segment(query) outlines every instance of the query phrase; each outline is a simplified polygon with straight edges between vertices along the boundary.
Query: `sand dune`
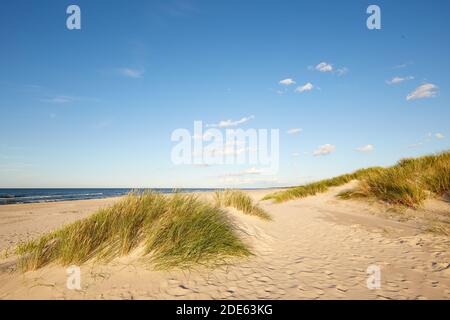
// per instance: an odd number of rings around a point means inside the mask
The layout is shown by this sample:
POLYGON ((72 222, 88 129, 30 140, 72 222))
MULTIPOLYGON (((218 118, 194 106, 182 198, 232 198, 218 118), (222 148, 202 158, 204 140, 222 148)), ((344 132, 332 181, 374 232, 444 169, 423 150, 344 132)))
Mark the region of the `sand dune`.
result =
MULTIPOLYGON (((0 266, 0 299, 28 298, 33 299, 375 299, 450 299, 450 254, 448 237, 424 233, 421 224, 416 221, 402 222, 386 218, 387 213, 382 207, 364 202, 338 200, 335 195, 350 186, 346 185, 332 189, 324 194, 274 205, 269 200, 260 203, 272 216, 274 221, 269 222, 228 209, 229 213, 236 221, 240 233, 255 253, 252 257, 233 261, 229 265, 214 269, 197 268, 189 271, 153 271, 139 261, 138 253, 115 260, 108 264, 87 264, 81 267, 81 290, 69 290, 66 286, 67 276, 65 267, 53 266, 23 274, 11 271, 12 258, 2 260, 0 266), (372 265, 381 267, 381 289, 367 289, 367 268, 372 265)), ((29 237, 38 235, 86 215, 99 207, 112 203, 116 199, 105 199, 46 204, 0 206, 0 248, 5 248, 29 237)), ((248 191, 254 199, 260 200, 268 191, 248 191)), ((450 204, 443 202, 438 206, 450 212, 450 204)))

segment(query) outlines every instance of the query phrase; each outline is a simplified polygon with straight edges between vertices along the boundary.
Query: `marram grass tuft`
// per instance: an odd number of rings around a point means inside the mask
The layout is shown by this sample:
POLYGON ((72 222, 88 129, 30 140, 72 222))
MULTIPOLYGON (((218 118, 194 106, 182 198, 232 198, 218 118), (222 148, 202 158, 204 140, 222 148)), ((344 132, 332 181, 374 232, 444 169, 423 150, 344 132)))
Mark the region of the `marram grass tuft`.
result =
POLYGON ((360 197, 368 197, 377 199, 390 204, 403 206, 413 208, 417 208, 422 204, 424 200, 431 196, 442 196, 450 191, 450 152, 445 152, 440 154, 400 160, 397 164, 391 167, 383 169, 378 172, 373 172, 363 177, 356 188, 342 195, 343 198, 360 197))
POLYGON ((254 203, 250 196, 239 190, 227 190, 223 191, 219 191, 214 194, 215 203, 217 207, 233 207, 239 210, 248 215, 253 215, 265 220, 271 220, 271 216, 257 204, 254 203))
POLYGON ((353 190, 345 191, 340 194, 341 198, 346 199, 358 197, 363 198, 374 198, 390 204, 408 207, 415 208, 421 205, 425 199, 431 196, 441 196, 450 191, 450 152, 448 152, 416 158, 401 159, 396 165, 386 168, 377 167, 364 169, 359 170, 351 174, 346 174, 330 179, 323 180, 292 188, 267 195, 263 200, 272 200, 277 203, 309 196, 327 191, 329 187, 339 186, 354 180, 359 180, 358 186, 353 190))
POLYGON ((362 169, 350 174, 346 174, 329 179, 319 181, 296 187, 290 188, 284 191, 277 192, 270 194, 266 195, 262 200, 272 200, 277 203, 283 202, 304 197, 316 195, 316 194, 325 192, 331 187, 339 186, 347 183, 353 180, 358 179, 372 172, 377 172, 383 169, 378 167, 374 167, 372 168, 362 169))
POLYGON ((45 235, 38 239, 17 245, 16 252, 19 256, 19 263, 24 271, 37 269, 51 263, 64 265, 81 264, 91 260, 108 261, 116 257, 126 255, 139 247, 143 248, 144 257, 156 267, 162 269, 174 267, 188 267, 194 264, 216 264, 232 257, 241 257, 251 255, 250 251, 237 235, 235 227, 223 210, 199 199, 194 195, 179 194, 167 195, 150 192, 132 193, 112 206, 100 210, 87 218, 68 225, 59 230, 45 235))

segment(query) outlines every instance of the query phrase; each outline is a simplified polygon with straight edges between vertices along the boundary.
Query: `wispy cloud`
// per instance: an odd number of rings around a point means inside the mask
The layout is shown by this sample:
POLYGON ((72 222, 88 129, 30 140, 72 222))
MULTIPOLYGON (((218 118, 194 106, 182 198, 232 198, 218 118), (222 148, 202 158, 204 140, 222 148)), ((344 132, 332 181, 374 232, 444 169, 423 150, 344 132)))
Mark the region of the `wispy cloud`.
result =
MULTIPOLYGON (((247 146, 247 142, 244 140, 234 140, 230 141, 226 141, 222 146, 210 145, 206 146, 205 148, 199 151, 193 151, 192 154, 194 157, 198 157, 208 155, 212 157, 225 156, 237 156, 243 154, 248 154, 257 152, 259 150, 255 147, 251 147, 247 146)), ((205 132, 203 137, 194 135, 192 138, 198 140, 202 140, 207 141, 208 137, 205 132)))
POLYGON ((410 62, 407 62, 405 63, 399 64, 394 66, 393 69, 399 69, 404 68, 414 63, 410 62))
POLYGON ((95 129, 103 129, 108 127, 112 125, 113 121, 110 119, 102 119, 98 121, 94 123, 93 123, 92 127, 95 129))
POLYGON ((236 120, 230 120, 232 119, 227 120, 223 120, 216 124, 208 124, 205 126, 210 127, 216 127, 221 128, 234 127, 245 123, 255 118, 254 114, 250 116, 241 118, 242 119, 236 120))
POLYGON ((215 147, 205 147, 204 150, 197 154, 197 153, 193 152, 193 156, 200 156, 204 154, 206 154, 212 157, 227 156, 235 156, 243 154, 252 153, 254 153, 258 151, 256 147, 246 147, 248 146, 239 147, 232 145, 225 145, 225 146, 221 148, 215 147))
POLYGON ((315 70, 322 72, 332 72, 333 70, 333 66, 330 64, 326 62, 322 62, 315 66, 315 70))
POLYGON ((328 144, 324 144, 326 145, 319 146, 313 153, 314 156, 321 156, 328 155, 334 152, 335 152, 336 148, 334 145, 328 144))
POLYGON ((289 134, 294 134, 299 133, 303 130, 300 128, 294 128, 290 129, 286 132, 289 134))
POLYGON ((297 87, 295 90, 295 92, 304 93, 302 92, 311 91, 314 87, 315 86, 311 83, 309 82, 307 83, 302 86, 297 87))
POLYGON ((76 102, 81 101, 86 101, 95 102, 99 101, 98 99, 90 97, 77 96, 63 95, 55 95, 53 96, 49 96, 46 98, 41 99, 40 101, 45 102, 57 104, 64 104, 76 102))
POLYGON ((44 87, 40 85, 32 84, 26 84, 22 87, 26 90, 33 91, 40 91, 44 89, 44 87))
POLYGON ((263 173, 264 171, 263 169, 255 168, 257 167, 253 167, 242 171, 223 174, 222 177, 239 177, 251 175, 259 175, 263 173))
POLYGON ((189 16, 198 12, 198 10, 191 1, 187 0, 174 0, 170 1, 164 1, 164 5, 162 5, 162 9, 167 13, 172 16, 177 17, 185 17, 189 16))
POLYGON ((406 97, 406 100, 410 101, 411 100, 412 100, 435 97, 436 96, 438 91, 438 87, 436 85, 429 83, 425 83, 417 88, 406 97))
POLYGON ((122 68, 118 70, 120 74, 126 77, 133 78, 142 78, 143 76, 145 71, 140 69, 126 68, 122 68))
POLYGON ((371 152, 374 150, 374 146, 371 144, 369 144, 358 148, 356 148, 356 151, 361 152, 366 152, 364 153, 371 152))
POLYGON ((266 184, 272 185, 280 180, 275 176, 258 176, 252 175, 254 176, 242 176, 244 177, 236 176, 229 176, 220 178, 220 183, 221 183, 228 186, 241 185, 253 185, 257 184, 262 185, 268 185, 266 184))
POLYGON ((417 148, 423 145, 423 142, 419 142, 417 143, 408 145, 408 148, 417 148))
POLYGON ((58 95, 53 97, 47 98, 42 99, 43 102, 48 102, 58 104, 64 104, 72 102, 78 99, 75 97, 62 95, 58 95))
POLYGON ((401 83, 405 81, 412 80, 415 78, 412 76, 402 77, 396 76, 391 79, 386 81, 387 84, 392 85, 401 83))
POLYGON ((422 138, 422 141, 406 146, 409 148, 416 148, 421 146, 425 144, 425 143, 429 143, 433 138, 434 137, 437 139, 441 140, 445 138, 445 137, 442 133, 438 133, 432 134, 434 133, 429 132, 423 140, 422 138))
POLYGON ((331 73, 339 75, 337 76, 342 76, 348 73, 349 72, 348 68, 343 66, 339 67, 335 67, 333 64, 326 62, 320 62, 320 63, 314 66, 309 66, 308 69, 313 70, 315 70, 324 73, 331 73))
POLYGON ((289 78, 285 79, 284 79, 280 81, 279 80, 279 84, 286 85, 288 86, 296 83, 293 79, 289 78))
POLYGON ((342 68, 338 68, 336 71, 336 74, 340 76, 342 76, 348 73, 349 69, 346 67, 340 67, 342 68))

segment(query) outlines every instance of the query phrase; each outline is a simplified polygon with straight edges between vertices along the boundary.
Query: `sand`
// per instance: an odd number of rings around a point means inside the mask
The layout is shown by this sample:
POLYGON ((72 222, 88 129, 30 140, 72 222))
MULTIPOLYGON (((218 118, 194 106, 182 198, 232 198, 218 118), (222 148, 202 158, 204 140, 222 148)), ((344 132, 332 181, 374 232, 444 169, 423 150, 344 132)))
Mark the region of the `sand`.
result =
MULTIPOLYGON (((423 232, 423 225, 414 220, 403 222, 388 218, 389 211, 378 205, 360 201, 336 199, 336 194, 350 186, 336 187, 324 194, 278 204, 265 201, 260 204, 273 216, 274 221, 268 222, 242 214, 233 209, 227 210, 239 227, 239 232, 256 255, 249 258, 236 260, 216 269, 197 268, 187 271, 154 271, 140 261, 137 253, 113 261, 107 264, 88 264, 81 266, 81 290, 69 290, 66 285, 67 277, 66 268, 54 265, 23 274, 12 270, 11 258, 0 260, 0 299, 247 299, 450 299, 450 253, 449 238, 423 232), (380 288, 369 289, 367 285, 369 265, 379 268, 381 277, 380 288)), ((5 248, 29 237, 38 235, 67 223, 86 216, 99 207, 112 203, 118 199, 104 199, 41 204, 0 206, 0 248, 5 248)), ((257 201, 271 191, 260 190, 247 192, 257 201)), ((443 201, 432 205, 450 213, 450 203, 443 201)))

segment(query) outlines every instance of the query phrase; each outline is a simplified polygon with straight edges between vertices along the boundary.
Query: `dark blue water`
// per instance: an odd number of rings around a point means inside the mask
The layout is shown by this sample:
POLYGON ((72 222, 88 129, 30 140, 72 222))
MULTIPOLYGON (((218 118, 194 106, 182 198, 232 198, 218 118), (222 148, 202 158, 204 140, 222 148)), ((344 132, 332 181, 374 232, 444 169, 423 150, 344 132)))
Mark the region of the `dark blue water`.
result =
MULTIPOLYGON (((136 189, 120 188, 104 188, 72 189, 68 188, 58 189, 0 189, 0 205, 10 204, 27 203, 52 202, 61 201, 93 199, 97 199, 124 195, 136 189)), ((185 192, 212 191, 217 189, 179 189, 176 191, 185 192)), ((151 190, 163 193, 172 193, 174 189, 168 189, 160 188, 158 189, 151 189, 151 190)))

